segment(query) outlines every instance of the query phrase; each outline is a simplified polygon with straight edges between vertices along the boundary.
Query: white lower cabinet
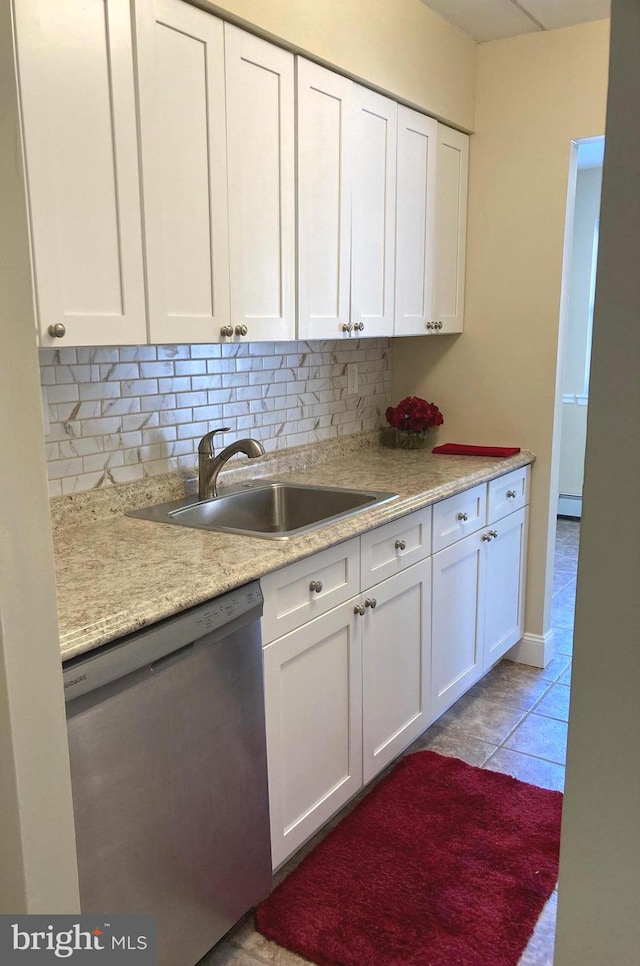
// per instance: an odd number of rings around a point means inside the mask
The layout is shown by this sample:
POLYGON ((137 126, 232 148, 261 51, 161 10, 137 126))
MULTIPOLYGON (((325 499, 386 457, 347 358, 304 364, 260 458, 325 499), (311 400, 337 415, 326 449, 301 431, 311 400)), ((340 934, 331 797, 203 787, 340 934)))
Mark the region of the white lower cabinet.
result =
POLYGON ((528 506, 512 507, 528 497, 528 469, 522 469, 454 496, 296 562, 263 578, 264 607, 263 628, 267 738, 273 865, 278 868, 363 786, 389 764, 522 637, 528 506), (486 508, 504 506, 513 512, 496 511, 492 524, 486 508))
POLYGON ((483 674, 522 637, 525 588, 525 572, 527 541, 528 508, 524 507, 496 522, 491 529, 492 540, 486 544, 485 555, 483 656, 483 674))
POLYGON ((431 705, 434 717, 444 712, 504 655, 506 651, 522 638, 523 627, 527 524, 527 508, 525 507, 466 537, 434 555, 433 564, 431 705))
POLYGON ((434 555, 433 560, 432 637, 432 665, 431 698, 434 715, 439 715, 478 680, 482 673, 483 664, 480 633, 484 601, 481 594, 481 564, 484 548, 480 533, 473 533, 434 555))
POLYGON ((431 560, 426 559, 367 591, 363 601, 365 608, 362 656, 363 694, 363 780, 365 784, 388 764, 424 730, 429 722, 431 560))
POLYGON ((269 644, 264 650, 264 662, 272 855, 273 867, 277 867, 362 787, 362 729, 361 622, 355 614, 353 602, 349 601, 269 644))

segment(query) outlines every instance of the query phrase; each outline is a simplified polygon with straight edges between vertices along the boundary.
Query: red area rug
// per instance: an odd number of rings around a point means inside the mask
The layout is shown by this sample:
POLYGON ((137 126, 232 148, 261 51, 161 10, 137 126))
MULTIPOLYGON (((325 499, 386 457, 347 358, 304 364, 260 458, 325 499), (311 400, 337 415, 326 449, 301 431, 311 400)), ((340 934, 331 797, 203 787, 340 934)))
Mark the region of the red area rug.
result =
POLYGON ((266 937, 322 966, 516 966, 557 879, 562 793, 536 787, 502 774, 475 768, 459 760, 424 751, 406 757, 306 858, 256 910, 256 926, 266 937))

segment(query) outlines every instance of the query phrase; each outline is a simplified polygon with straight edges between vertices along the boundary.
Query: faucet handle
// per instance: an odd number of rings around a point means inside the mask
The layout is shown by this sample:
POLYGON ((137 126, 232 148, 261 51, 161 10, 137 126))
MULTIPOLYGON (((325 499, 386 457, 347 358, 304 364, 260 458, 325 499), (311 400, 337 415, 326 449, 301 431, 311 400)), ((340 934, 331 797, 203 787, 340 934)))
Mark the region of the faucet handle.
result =
POLYGON ((210 431, 203 436, 199 443, 198 448, 198 453, 206 453, 212 456, 214 451, 213 441, 216 434, 221 433, 229 432, 231 428, 229 427, 219 427, 210 431))

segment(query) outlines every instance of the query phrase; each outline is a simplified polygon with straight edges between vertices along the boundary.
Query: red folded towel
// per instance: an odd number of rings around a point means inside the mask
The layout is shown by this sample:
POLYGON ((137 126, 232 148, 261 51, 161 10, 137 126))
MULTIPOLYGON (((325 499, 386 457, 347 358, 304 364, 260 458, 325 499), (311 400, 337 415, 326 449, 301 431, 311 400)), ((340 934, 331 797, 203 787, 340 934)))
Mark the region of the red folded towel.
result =
POLYGON ((509 457, 517 454, 521 451, 521 447, 502 447, 470 445, 453 443, 447 443, 435 447, 432 452, 435 454, 454 455, 482 456, 493 457, 509 457))

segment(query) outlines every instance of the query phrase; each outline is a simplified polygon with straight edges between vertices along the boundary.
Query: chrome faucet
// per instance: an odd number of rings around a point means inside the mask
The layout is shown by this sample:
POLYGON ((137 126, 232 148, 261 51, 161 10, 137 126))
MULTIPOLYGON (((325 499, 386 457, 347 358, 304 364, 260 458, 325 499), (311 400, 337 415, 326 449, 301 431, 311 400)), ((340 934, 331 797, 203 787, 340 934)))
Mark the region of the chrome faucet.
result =
POLYGON ((265 455, 265 449, 259 441, 249 438, 237 440, 226 447, 216 456, 214 450, 214 435, 230 431, 230 427, 223 427, 212 430, 203 436, 198 445, 198 496, 200 500, 206 500, 217 496, 217 478, 223 464, 234 455, 241 452, 250 458, 254 458, 265 455))

